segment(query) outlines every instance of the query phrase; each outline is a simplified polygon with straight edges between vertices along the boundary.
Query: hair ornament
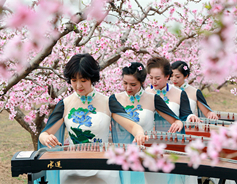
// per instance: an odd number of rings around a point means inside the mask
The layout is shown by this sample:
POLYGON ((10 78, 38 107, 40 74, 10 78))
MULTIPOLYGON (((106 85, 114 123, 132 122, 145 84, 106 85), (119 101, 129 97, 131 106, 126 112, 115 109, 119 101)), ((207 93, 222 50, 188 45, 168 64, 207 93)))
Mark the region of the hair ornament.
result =
POLYGON ((139 71, 143 70, 142 66, 139 66, 138 69, 139 71))
POLYGON ((127 67, 130 67, 131 65, 130 61, 127 65, 127 67))
POLYGON ((185 71, 189 69, 187 68, 189 67, 185 66, 183 68, 185 71))

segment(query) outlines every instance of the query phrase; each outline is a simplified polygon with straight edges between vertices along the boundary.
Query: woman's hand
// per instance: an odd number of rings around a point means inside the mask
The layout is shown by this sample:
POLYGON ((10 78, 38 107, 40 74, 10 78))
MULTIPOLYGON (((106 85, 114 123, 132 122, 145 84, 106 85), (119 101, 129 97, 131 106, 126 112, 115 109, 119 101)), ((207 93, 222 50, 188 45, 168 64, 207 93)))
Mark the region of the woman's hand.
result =
POLYGON ((140 133, 136 135, 133 141, 133 143, 136 142, 138 146, 139 145, 142 145, 146 142, 144 141, 148 141, 149 137, 148 139, 148 136, 146 136, 142 133, 140 133))
POLYGON ((44 139, 43 142, 43 144, 49 148, 51 148, 51 146, 54 147, 57 145, 63 146, 62 145, 58 140, 53 134, 47 134, 49 135, 45 135, 43 139, 44 139))
POLYGON ((191 115, 189 119, 187 120, 190 122, 203 122, 203 121, 199 119, 196 115, 191 115))
POLYGON ((208 112, 207 117, 209 119, 213 119, 218 120, 218 116, 213 112, 209 111, 211 112, 208 112))
POLYGON ((168 132, 173 133, 177 132, 176 131, 180 132, 181 131, 183 127, 183 123, 179 120, 177 120, 173 123, 172 124, 169 130, 168 131, 168 132))

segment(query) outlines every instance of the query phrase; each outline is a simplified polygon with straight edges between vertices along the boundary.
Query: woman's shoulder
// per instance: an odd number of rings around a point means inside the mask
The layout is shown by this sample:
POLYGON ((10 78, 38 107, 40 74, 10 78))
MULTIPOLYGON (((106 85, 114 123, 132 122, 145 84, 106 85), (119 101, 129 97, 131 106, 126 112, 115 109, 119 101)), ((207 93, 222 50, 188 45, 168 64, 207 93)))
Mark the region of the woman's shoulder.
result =
POLYGON ((195 93, 197 92, 197 88, 193 87, 194 86, 189 85, 186 89, 192 92, 196 92, 195 93))
MULTIPOLYGON (((127 95, 126 95, 124 91, 122 92, 113 94, 116 98, 117 99, 122 99, 126 98, 127 95)), ((112 95, 111 94, 111 96, 112 96, 112 95)))
POLYGON ((109 97, 104 94, 100 92, 97 92, 96 95, 97 100, 99 100, 101 102, 106 102, 107 103, 109 99, 109 97))
POLYGON ((179 88, 173 85, 170 85, 170 87, 171 89, 169 90, 173 90, 175 92, 181 94, 182 90, 179 88))
POLYGON ((63 99, 64 104, 66 102, 67 102, 71 101, 75 96, 75 92, 71 94, 63 99))
POLYGON ((154 90, 149 87, 148 86, 145 90, 145 92, 149 93, 154 94, 154 90))
POLYGON ((97 91, 96 94, 97 95, 101 98, 103 98, 108 99, 109 97, 102 93, 97 91))
POLYGON ((144 91, 144 95, 143 93, 144 97, 154 97, 155 95, 155 94, 148 91, 144 91))

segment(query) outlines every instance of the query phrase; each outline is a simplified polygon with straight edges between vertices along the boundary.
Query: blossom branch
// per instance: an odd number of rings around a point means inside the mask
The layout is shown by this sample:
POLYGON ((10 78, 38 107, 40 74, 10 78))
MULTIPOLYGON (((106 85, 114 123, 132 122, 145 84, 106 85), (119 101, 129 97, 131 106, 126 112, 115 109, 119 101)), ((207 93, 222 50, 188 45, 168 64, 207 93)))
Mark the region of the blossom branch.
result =
POLYGON ((46 90, 46 88, 38 83, 34 81, 35 80, 29 77, 25 77, 24 80, 28 80, 33 82, 35 84, 39 86, 40 86, 46 90))
POLYGON ((167 6, 163 11, 160 11, 152 7, 150 7, 150 11, 151 10, 155 12, 160 15, 167 11, 168 9, 174 6, 175 5, 171 5, 167 6))
MULTIPOLYGON (((14 118, 24 129, 31 133, 33 133, 32 129, 31 129, 29 124, 24 120, 25 115, 18 107, 14 107, 14 110, 17 112, 14 118)), ((6 110, 10 115, 11 113, 10 109, 6 109, 6 110)))
POLYGON ((187 36, 180 39, 179 42, 174 46, 176 47, 174 47, 167 52, 172 52, 176 51, 176 50, 180 45, 183 41, 188 39, 193 38, 198 34, 194 33, 192 34, 187 36))
POLYGON ((9 95, 5 95, 6 98, 4 103, 2 109, 0 109, 0 113, 4 110, 9 98, 9 95))
POLYGON ((92 27, 88 35, 81 44, 80 42, 75 46, 79 47, 86 44, 91 38, 95 30, 99 24, 97 21, 92 27))
MULTIPOLYGON (((48 56, 51 54, 53 48, 56 44, 58 40, 69 33, 73 31, 73 26, 66 26, 66 28, 56 39, 52 39, 50 44, 42 49, 42 50, 35 58, 30 61, 28 67, 24 70, 18 74, 13 76, 9 79, 8 84, 6 87, 2 88, 0 88, 0 91, 4 92, 0 95, 1 96, 5 95, 4 94, 21 80, 25 78, 28 75, 34 70, 38 68, 40 63, 48 56)), ((80 21, 84 20, 82 15, 81 18, 77 20, 80 21)), ((69 22, 67 25, 69 25, 74 24, 69 22)))
POLYGON ((64 80, 67 80, 59 74, 54 68, 50 67, 45 67, 39 66, 38 69, 46 70, 50 70, 54 72, 58 77, 64 80))
POLYGON ((143 49, 136 50, 135 48, 129 47, 123 47, 119 49, 118 50, 115 54, 114 54, 104 61, 101 61, 100 64, 100 69, 102 70, 106 68, 108 66, 112 64, 117 61, 117 60, 121 58, 121 52, 126 52, 128 50, 132 50, 137 53, 144 54, 150 54, 147 50, 143 49))

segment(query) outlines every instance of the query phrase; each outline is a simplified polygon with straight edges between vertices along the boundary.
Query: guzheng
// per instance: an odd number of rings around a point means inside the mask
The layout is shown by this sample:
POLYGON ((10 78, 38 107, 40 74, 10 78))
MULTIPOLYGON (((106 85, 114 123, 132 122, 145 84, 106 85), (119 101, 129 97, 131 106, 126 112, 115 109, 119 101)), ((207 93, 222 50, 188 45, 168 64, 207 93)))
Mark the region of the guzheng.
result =
POLYGON ((229 112, 215 111, 214 111, 220 120, 233 121, 237 121, 237 113, 229 112))
MULTIPOLYGON (((220 120, 216 120, 204 118, 201 118, 199 119, 203 121, 199 123, 183 121, 183 122, 185 129, 185 133, 191 135, 201 136, 210 137, 210 132, 211 130, 215 130, 218 131, 219 127, 223 126, 224 127, 228 127, 233 124, 235 123, 235 122, 220 120)), ((161 131, 166 130, 166 131, 170 128, 170 124, 166 121, 155 121, 154 127, 153 130, 158 130, 156 131, 163 130, 161 131)))
POLYGON ((199 118, 204 122, 199 123, 191 122, 183 122, 185 127, 185 133, 190 135, 194 135, 201 136, 210 137, 210 131, 213 130, 218 131, 218 130, 221 126, 224 127, 228 127, 233 124, 235 123, 235 122, 219 120, 216 120, 204 118, 199 118))
MULTIPOLYGON (((41 178, 43 184, 45 172, 47 170, 73 170, 71 169, 83 170, 87 169, 92 170, 122 170, 121 166, 117 165, 106 165, 107 158, 104 157, 104 153, 110 146, 121 147, 127 150, 127 144, 98 143, 88 143, 86 144, 81 144, 70 146, 66 146, 49 149, 48 148, 44 148, 37 151, 27 152, 17 152, 13 157, 11 162, 12 168, 12 176, 15 177, 25 173, 28 174, 28 183, 32 183, 36 178, 41 178)), ((179 154, 179 158, 175 165, 175 169, 170 173, 180 174, 202 176, 218 178, 224 179, 228 179, 237 181, 237 164, 236 160, 221 158, 223 161, 214 167, 211 166, 211 161, 207 159, 203 161, 198 169, 194 169, 188 166, 189 159, 184 152, 184 147, 191 141, 200 138, 205 144, 210 138, 196 136, 154 131, 146 132, 150 139, 141 150, 141 151, 147 147, 154 143, 167 143, 167 148, 165 156, 170 153, 174 153, 179 154)), ((150 172, 146 169, 145 167, 145 172, 150 172)))

